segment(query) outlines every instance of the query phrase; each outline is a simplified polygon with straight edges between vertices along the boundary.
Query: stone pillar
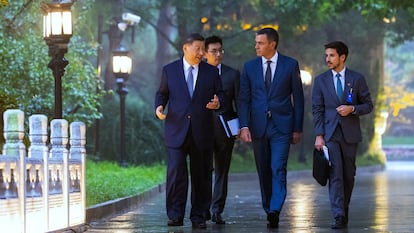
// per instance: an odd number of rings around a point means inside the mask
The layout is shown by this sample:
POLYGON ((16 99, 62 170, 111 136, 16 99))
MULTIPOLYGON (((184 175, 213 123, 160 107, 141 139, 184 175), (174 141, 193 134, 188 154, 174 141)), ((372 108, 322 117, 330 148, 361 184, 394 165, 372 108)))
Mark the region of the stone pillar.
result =
POLYGON ((70 151, 69 158, 71 159, 75 159, 80 160, 86 155, 86 151, 85 147, 86 143, 86 127, 84 123, 82 122, 74 122, 70 124, 70 151))
POLYGON ((50 125, 51 133, 50 140, 52 148, 51 147, 48 163, 49 181, 49 230, 51 231, 68 227, 69 219, 68 215, 69 199, 68 190, 69 186, 68 169, 68 151, 67 147, 68 141, 68 122, 63 119, 55 119, 51 121, 51 127, 50 125))
POLYGON ((26 232, 33 232, 33 226, 38 225, 37 230, 39 232, 47 232, 47 223, 49 210, 48 205, 49 201, 48 196, 48 177, 46 176, 48 173, 48 164, 49 150, 46 144, 48 139, 48 127, 47 116, 39 114, 35 114, 29 117, 29 135, 30 145, 28 149, 28 157, 26 161, 26 213, 25 211, 26 218, 26 222, 25 226, 26 232))
POLYGON ((28 156, 29 158, 33 158, 44 159, 48 154, 48 148, 46 144, 48 138, 47 131, 47 117, 44 115, 38 114, 36 114, 29 117, 29 136, 30 144, 28 152, 28 156))
POLYGON ((24 133, 24 114, 21 110, 15 109, 11 109, 5 111, 3 115, 4 125, 4 129, 3 134, 4 132, 5 143, 3 146, 3 155, 15 156, 20 158, 26 156, 26 148, 23 143, 24 133))
POLYGON ((84 123, 80 122, 74 122, 70 124, 70 141, 69 164, 70 191, 69 196, 69 225, 79 225, 85 223, 86 209, 85 172, 85 163, 86 151, 85 147, 86 141, 86 127, 84 123))
POLYGON ((2 229, 2 231, 17 230, 20 232, 24 232, 24 225, 26 220, 25 215, 25 184, 24 180, 26 176, 25 166, 26 152, 26 148, 23 143, 24 133, 24 115, 23 111, 16 109, 10 109, 3 112, 4 127, 3 134, 4 132, 5 143, 3 146, 3 155, 7 161, 5 161, 4 166, 0 167, 3 169, 3 176, 5 176, 8 183, 8 188, 5 192, 6 202, 7 210, 9 218, 6 225, 12 225, 16 229, 2 229))
POLYGON ((39 114, 36 114, 29 117, 29 135, 30 145, 28 150, 28 154, 29 162, 34 161, 34 166, 27 166, 28 171, 31 173, 26 175, 31 178, 29 180, 35 180, 32 191, 34 196, 41 196, 43 190, 48 190, 48 186, 43 189, 41 183, 48 185, 47 182, 43 182, 45 175, 48 173, 44 171, 44 163, 48 158, 48 148, 46 144, 48 138, 47 131, 47 116, 39 114))

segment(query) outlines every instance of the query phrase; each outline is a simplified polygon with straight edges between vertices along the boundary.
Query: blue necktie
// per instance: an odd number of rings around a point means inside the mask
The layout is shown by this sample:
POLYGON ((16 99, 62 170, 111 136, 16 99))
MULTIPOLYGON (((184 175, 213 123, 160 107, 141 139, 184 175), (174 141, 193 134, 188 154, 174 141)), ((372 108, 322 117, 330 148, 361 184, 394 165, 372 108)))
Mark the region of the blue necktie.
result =
POLYGON ((337 79, 337 87, 336 92, 338 97, 342 102, 343 94, 343 90, 342 83, 340 79, 341 76, 338 72, 335 76, 337 79))
POLYGON ((187 85, 190 96, 191 98, 193 95, 193 86, 194 80, 192 70, 193 72, 194 67, 190 66, 188 73, 187 80, 187 85))
POLYGON ((271 84, 271 69, 270 65, 272 62, 273 61, 269 60, 267 62, 267 67, 265 75, 265 84, 267 91, 269 91, 271 84))

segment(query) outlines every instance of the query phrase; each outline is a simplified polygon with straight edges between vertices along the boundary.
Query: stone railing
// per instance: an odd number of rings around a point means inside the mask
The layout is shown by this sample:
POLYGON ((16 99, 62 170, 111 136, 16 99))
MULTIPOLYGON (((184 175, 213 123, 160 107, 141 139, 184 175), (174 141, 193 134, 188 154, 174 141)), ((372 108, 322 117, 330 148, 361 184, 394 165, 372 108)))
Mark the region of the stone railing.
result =
POLYGON ((31 115, 28 120, 30 145, 27 149, 23 141, 25 133, 24 128, 24 113, 19 110, 8 110, 3 113, 4 125, 3 133, 5 141, 0 159, 0 232, 16 232, 20 233, 39 232, 51 232, 81 226, 85 223, 85 161, 86 125, 81 122, 74 122, 70 124, 70 141, 68 134, 68 122, 63 119, 55 119, 50 122, 50 138, 48 142, 48 124, 46 115, 31 115))

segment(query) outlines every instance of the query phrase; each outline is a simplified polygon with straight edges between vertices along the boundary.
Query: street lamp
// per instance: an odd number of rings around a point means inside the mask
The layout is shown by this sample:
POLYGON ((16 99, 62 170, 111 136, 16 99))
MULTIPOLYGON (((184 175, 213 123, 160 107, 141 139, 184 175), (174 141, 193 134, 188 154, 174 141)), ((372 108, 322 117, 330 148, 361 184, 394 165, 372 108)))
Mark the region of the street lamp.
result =
POLYGON ((128 93, 128 89, 124 86, 131 72, 132 64, 132 60, 128 50, 121 46, 112 52, 112 65, 114 77, 116 78, 117 88, 118 86, 117 92, 120 98, 120 166, 127 167, 128 165, 126 161, 125 146, 126 148, 125 133, 125 98, 128 93))
POLYGON ((53 0, 51 3, 47 3, 42 6, 44 12, 43 23, 43 36, 49 48, 49 52, 48 55, 52 58, 47 67, 52 70, 55 81, 55 100, 54 119, 62 119, 62 84, 61 79, 69 62, 65 59, 64 55, 67 51, 68 44, 72 35, 72 15, 71 10, 72 2, 65 0, 53 0))
MULTIPOLYGON (((303 85, 304 95, 305 104, 304 125, 309 127, 310 123, 311 122, 308 122, 310 118, 309 109, 308 104, 306 104, 306 101, 310 99, 310 89, 312 82, 312 77, 310 73, 310 72, 304 70, 300 70, 301 80, 303 85)), ((298 159, 298 161, 302 163, 306 163, 305 144, 305 139, 310 138, 307 136, 303 135, 303 137, 300 144, 300 149, 298 159)))

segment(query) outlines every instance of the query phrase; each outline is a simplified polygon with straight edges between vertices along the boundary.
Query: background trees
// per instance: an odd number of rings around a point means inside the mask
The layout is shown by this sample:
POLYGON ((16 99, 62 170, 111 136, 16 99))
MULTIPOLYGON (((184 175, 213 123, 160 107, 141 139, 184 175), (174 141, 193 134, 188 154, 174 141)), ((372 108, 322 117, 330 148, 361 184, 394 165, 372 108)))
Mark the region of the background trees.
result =
MULTIPOLYGON (((110 94, 115 87, 109 62, 110 51, 121 42, 133 52, 134 62, 133 72, 127 84, 130 92, 127 98, 128 132, 127 152, 132 163, 147 163, 162 160, 163 156, 162 124, 154 119, 153 100, 159 79, 160 68, 181 55, 180 39, 190 32, 197 31, 206 36, 214 34, 223 36, 226 50, 224 62, 236 68, 241 68, 244 61, 254 57, 254 31, 261 27, 272 26, 279 30, 281 38, 279 48, 280 52, 297 58, 302 68, 316 75, 326 69, 323 59, 323 43, 334 40, 342 40, 350 46, 348 66, 363 73, 368 80, 376 106, 372 117, 364 117, 365 142, 360 149, 363 154, 369 150, 376 157, 382 153, 373 147, 375 121, 373 116, 379 116, 381 111, 388 111, 389 100, 383 96, 384 76, 384 51, 384 45, 395 46, 413 38, 413 31, 409 25, 414 22, 414 5, 413 1, 381 0, 377 1, 337 0, 333 1, 321 0, 274 0, 270 1, 191 0, 83 0, 74 2, 73 9, 75 13, 74 34, 66 56, 70 63, 63 79, 63 98, 64 118, 88 122, 88 143, 90 153, 94 151, 95 130, 94 119, 99 118, 101 123, 99 130, 101 158, 116 160, 118 140, 118 96, 110 94), (122 33, 113 27, 125 11, 141 16, 141 22, 122 33), (102 44, 97 44, 99 15, 103 18, 102 44), (98 49, 101 49, 101 76, 97 69, 96 58, 98 49), (95 92, 97 84, 103 91, 95 92), (131 40, 133 34, 135 41, 131 40)), ((0 90, 0 109, 15 107, 23 109, 27 114, 44 113, 51 117, 53 110, 53 78, 48 68, 47 47, 42 38, 40 0, 17 0, 0 9, 0 86, 7 87, 0 90)), ((310 122, 305 129, 305 147, 309 152, 313 144, 312 128, 310 122)), ((396 57, 401 53, 397 50, 387 50, 387 54, 396 57)), ((397 67, 390 76, 394 77, 397 67)), ((410 75, 404 79, 410 81, 410 75)))

